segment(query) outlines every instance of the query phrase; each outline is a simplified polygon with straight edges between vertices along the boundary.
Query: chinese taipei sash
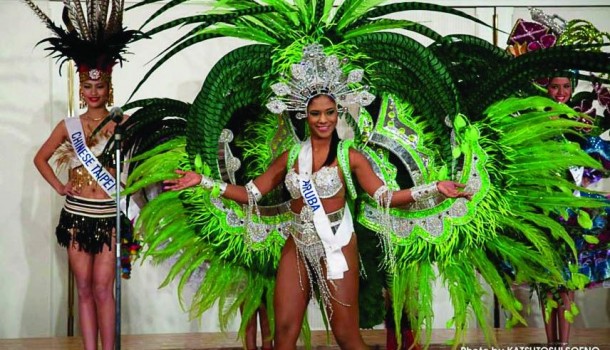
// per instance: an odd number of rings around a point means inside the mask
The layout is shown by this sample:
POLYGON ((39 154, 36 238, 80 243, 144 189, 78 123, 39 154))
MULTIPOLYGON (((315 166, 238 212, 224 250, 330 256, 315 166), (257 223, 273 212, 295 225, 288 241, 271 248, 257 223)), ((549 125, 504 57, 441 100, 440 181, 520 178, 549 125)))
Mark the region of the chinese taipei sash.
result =
POLYGON ((352 217, 348 206, 345 204, 343 218, 337 230, 334 234, 330 222, 326 214, 311 178, 313 157, 311 142, 308 138, 302 145, 299 155, 299 185, 304 203, 310 207, 314 213, 313 220, 314 225, 325 250, 327 265, 327 279, 342 279, 345 271, 348 270, 347 262, 341 250, 351 239, 354 230, 353 227, 352 217))
POLYGON ((116 181, 113 175, 108 172, 102 165, 94 154, 87 146, 85 141, 85 137, 80 119, 77 117, 65 118, 65 123, 71 143, 78 158, 84 167, 97 182, 102 189, 111 197, 115 196, 116 186, 116 181))

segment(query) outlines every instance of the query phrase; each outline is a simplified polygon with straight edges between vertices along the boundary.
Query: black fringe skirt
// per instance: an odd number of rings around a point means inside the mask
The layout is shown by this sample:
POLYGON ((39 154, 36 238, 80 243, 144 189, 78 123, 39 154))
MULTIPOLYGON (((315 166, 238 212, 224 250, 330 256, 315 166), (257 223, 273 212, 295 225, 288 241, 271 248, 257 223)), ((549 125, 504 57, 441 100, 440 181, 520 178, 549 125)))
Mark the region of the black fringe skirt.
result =
MULTIPOLYGON (((112 247, 112 238, 117 236, 112 232, 116 226, 116 205, 114 199, 94 199, 79 197, 67 196, 56 231, 57 240, 60 245, 66 247, 77 247, 79 251, 95 254, 99 253, 106 248, 110 251, 112 247)), ((121 276, 126 279, 130 278, 132 261, 137 258, 141 249, 140 241, 134 239, 132 224, 122 212, 120 219, 121 231, 121 276)))
MULTIPOLYGON (((59 223, 56 229, 56 234, 58 242, 61 246, 67 247, 71 246, 76 247, 81 251, 94 254, 100 253, 105 247, 110 251, 112 247, 113 230, 116 225, 116 209, 114 200, 110 199, 95 199, 67 196, 65 203, 60 215, 59 223)), ((122 215, 121 220, 122 236, 127 229, 131 233, 131 226, 128 219, 122 215)))

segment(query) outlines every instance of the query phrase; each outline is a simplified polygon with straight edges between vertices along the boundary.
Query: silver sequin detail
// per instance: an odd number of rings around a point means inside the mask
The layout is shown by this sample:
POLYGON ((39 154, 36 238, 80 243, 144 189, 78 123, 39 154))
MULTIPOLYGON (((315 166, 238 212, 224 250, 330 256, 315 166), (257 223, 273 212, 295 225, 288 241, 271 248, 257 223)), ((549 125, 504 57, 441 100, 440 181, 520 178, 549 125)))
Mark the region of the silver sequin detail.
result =
POLYGON ((361 69, 354 69, 356 70, 352 70, 348 75, 347 82, 350 83, 355 83, 359 82, 363 79, 364 71, 361 69))
POLYGON ((290 87, 284 83, 275 83, 277 84, 273 84, 271 87, 275 94, 279 96, 284 96, 290 93, 290 87))
MULTIPOLYGON (((468 213, 468 200, 464 198, 457 198, 448 209, 436 215, 419 218, 403 218, 395 216, 389 216, 389 222, 384 223, 385 212, 385 208, 365 203, 363 213, 366 220, 381 223, 385 226, 389 227, 391 232, 399 237, 408 237, 417 226, 424 229, 433 239, 438 237, 443 233, 444 229, 443 219, 446 217, 455 218, 462 217, 468 213)), ((471 165, 469 180, 466 184, 465 191, 473 194, 478 192, 482 187, 481 177, 476 167, 479 159, 475 156, 471 165)), ((428 198, 412 204, 406 210, 411 211, 426 210, 434 207, 443 202, 446 198, 441 194, 436 194, 428 198)))
POLYGON ((377 125, 368 136, 368 142, 378 145, 394 153, 400 160, 407 170, 415 185, 420 185, 424 177, 422 173, 426 171, 429 161, 424 148, 420 143, 420 138, 416 131, 398 117, 399 113, 396 103, 390 98, 388 101, 388 105, 380 121, 381 125, 377 125), (423 169, 421 169, 415 158, 419 159, 423 164, 423 169))
POLYGON ((541 23, 548 27, 551 31, 557 35, 561 35, 565 31, 567 24, 566 20, 559 16, 555 14, 551 15, 545 13, 541 10, 537 8, 529 8, 531 17, 535 21, 541 23))
POLYGON ((390 214, 390 209, 393 193, 386 185, 381 185, 375 192, 373 196, 379 211, 378 216, 379 222, 381 229, 378 233, 384 254, 386 259, 384 260, 390 269, 391 272, 395 266, 395 257, 393 253, 391 238, 392 218, 390 214))
MULTIPOLYGON (((223 205, 222 198, 210 198, 211 203, 218 209, 226 213, 226 224, 232 227, 246 227, 247 235, 246 242, 258 243, 266 240, 269 234, 274 231, 277 230, 284 239, 287 239, 292 222, 289 221, 280 223, 265 224, 260 219, 266 215, 276 216, 290 211, 289 202, 285 202, 274 206, 257 206, 260 215, 256 221, 252 220, 246 224, 245 220, 241 218, 232 210, 223 205)), ((247 205, 243 205, 244 212, 250 209, 247 205)))
MULTIPOLYGON (((332 167, 323 167, 311 176, 313 183, 320 198, 330 198, 336 195, 342 189, 343 184, 339 176, 339 171, 337 166, 332 167)), ((285 178, 285 185, 293 199, 297 199, 301 197, 301 193, 299 185, 299 178, 294 169, 290 169, 285 178)))
POLYGON ((351 70, 347 75, 343 72, 339 59, 334 55, 326 55, 322 44, 314 43, 304 47, 302 59, 299 63, 291 65, 291 77, 290 81, 280 82, 272 85, 272 89, 275 95, 266 106, 272 112, 277 114, 287 111, 297 112, 297 118, 305 117, 309 100, 320 94, 326 94, 332 96, 340 107, 357 110, 359 107, 368 106, 376 97, 368 91, 368 86, 354 86, 362 81, 364 74, 362 69, 351 70))
POLYGON ((279 114, 283 112, 283 111, 287 109, 287 107, 285 103, 277 99, 271 99, 266 105, 266 106, 272 113, 279 114))
POLYGON ((218 162, 220 174, 223 181, 228 182, 232 184, 236 184, 235 175, 236 171, 241 167, 241 163, 239 159, 233 156, 229 143, 233 141, 234 137, 233 132, 228 129, 223 129, 219 137, 218 154, 218 162))
MULTIPOLYGON (((332 280, 328 280, 325 278, 323 266, 327 264, 326 256, 323 244, 316 231, 313 221, 313 212, 309 206, 304 206, 299 214, 293 213, 293 222, 290 231, 297 248, 297 264, 300 264, 299 260, 303 262, 307 272, 310 288, 313 288, 313 281, 315 280, 317 284, 324 304, 329 311, 329 318, 332 318, 332 313, 331 300, 335 300, 338 303, 345 306, 350 306, 338 300, 332 295, 328 283, 332 284, 332 280)), ((328 215, 333 231, 340 225, 343 215, 343 209, 328 215)), ((305 291, 302 281, 302 276, 299 275, 301 288, 305 291)), ((313 290, 309 290, 309 295, 313 295, 313 290)))
POLYGON ((411 195, 414 201, 420 201, 434 196, 439 193, 436 181, 435 183, 428 184, 416 186, 410 189, 411 195))

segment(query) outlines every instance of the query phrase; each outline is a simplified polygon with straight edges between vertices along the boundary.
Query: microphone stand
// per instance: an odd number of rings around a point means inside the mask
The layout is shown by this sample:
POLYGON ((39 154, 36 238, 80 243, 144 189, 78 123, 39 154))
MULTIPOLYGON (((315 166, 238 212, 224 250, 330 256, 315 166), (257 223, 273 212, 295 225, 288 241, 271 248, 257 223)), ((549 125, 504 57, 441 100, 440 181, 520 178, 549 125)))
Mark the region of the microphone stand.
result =
POLYGON ((116 208, 116 230, 115 228, 116 238, 115 246, 116 258, 115 295, 115 350, 121 350, 121 279, 122 275, 121 260, 121 220, 120 197, 121 185, 120 187, 121 171, 121 144, 124 128, 121 124, 123 117, 122 113, 121 115, 115 115, 111 118, 116 124, 114 131, 114 138, 116 177, 116 194, 115 198, 116 208))

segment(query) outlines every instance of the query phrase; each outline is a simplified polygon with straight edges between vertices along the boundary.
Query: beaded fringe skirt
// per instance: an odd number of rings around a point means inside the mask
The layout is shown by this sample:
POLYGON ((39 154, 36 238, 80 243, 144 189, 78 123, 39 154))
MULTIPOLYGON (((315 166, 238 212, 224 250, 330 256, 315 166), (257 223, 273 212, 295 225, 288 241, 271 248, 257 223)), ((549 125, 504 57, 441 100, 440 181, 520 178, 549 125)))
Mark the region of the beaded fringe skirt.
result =
MULTIPOLYGON (((110 199, 102 199, 104 200, 68 196, 60 215, 59 223, 56 229, 56 235, 59 244, 64 247, 75 246, 81 251, 94 254, 100 253, 106 245, 108 250, 112 250, 112 246, 113 231, 116 226, 116 209, 114 200, 110 199)), ((127 231, 131 233, 131 226, 126 217, 122 216, 121 221, 122 234, 127 231)))
MULTIPOLYGON (((291 227, 291 234, 295 242, 297 249, 297 263, 302 262, 305 266, 312 289, 315 284, 318 288, 319 296, 321 300, 327 308, 329 318, 332 318, 332 314, 331 299, 343 305, 349 306, 335 298, 332 294, 329 284, 333 284, 332 280, 326 280, 323 266, 327 263, 325 251, 322 242, 317 234, 316 230, 313 223, 313 218, 306 214, 309 207, 305 206, 300 214, 293 213, 293 221, 291 227)), ((328 215, 334 233, 342 221, 343 215, 343 209, 328 215)), ((303 289, 302 276, 299 276, 301 287, 303 289)), ((314 294, 310 289, 310 295, 314 294)))

